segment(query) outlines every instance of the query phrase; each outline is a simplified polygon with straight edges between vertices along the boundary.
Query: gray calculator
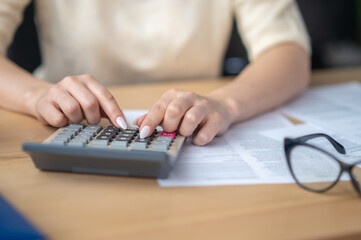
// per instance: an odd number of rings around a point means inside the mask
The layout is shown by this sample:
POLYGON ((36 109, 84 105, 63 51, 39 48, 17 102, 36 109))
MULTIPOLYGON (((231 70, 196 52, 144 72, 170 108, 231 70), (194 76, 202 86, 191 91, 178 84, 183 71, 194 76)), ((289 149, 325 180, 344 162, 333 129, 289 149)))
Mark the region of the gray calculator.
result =
POLYGON ((156 131, 151 136, 143 139, 139 137, 139 128, 120 129, 113 126, 104 127, 100 125, 69 124, 69 126, 59 129, 42 143, 30 142, 24 142, 21 147, 25 152, 29 153, 36 167, 42 170, 59 171, 83 173, 106 174, 128 176, 163 178, 167 178, 176 161, 185 142, 186 138, 174 132, 156 131))

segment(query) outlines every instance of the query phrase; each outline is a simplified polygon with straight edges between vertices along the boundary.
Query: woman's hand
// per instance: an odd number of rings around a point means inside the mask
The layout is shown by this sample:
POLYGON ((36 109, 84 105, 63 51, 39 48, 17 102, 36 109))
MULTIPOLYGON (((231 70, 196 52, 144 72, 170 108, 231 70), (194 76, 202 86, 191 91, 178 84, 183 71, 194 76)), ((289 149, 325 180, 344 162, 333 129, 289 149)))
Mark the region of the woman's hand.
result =
POLYGON ((102 117, 108 117, 111 122, 117 127, 126 128, 127 126, 124 115, 110 92, 89 74, 74 76, 68 76, 58 83, 50 86, 46 89, 41 89, 38 94, 35 103, 35 107, 34 114, 42 123, 51 125, 57 127, 65 126, 68 122, 79 123, 85 118, 89 124, 98 124, 102 117))
POLYGON ((231 123, 231 118, 225 105, 218 100, 206 97, 200 96, 193 92, 171 89, 162 95, 162 96, 153 106, 147 114, 138 118, 136 123, 140 128, 140 133, 141 137, 147 137, 154 131, 157 125, 161 124, 164 130, 168 132, 172 132, 178 130, 181 135, 186 136, 191 136, 194 132, 193 139, 194 144, 199 145, 204 145, 210 142, 215 136, 223 133, 227 130, 231 123))

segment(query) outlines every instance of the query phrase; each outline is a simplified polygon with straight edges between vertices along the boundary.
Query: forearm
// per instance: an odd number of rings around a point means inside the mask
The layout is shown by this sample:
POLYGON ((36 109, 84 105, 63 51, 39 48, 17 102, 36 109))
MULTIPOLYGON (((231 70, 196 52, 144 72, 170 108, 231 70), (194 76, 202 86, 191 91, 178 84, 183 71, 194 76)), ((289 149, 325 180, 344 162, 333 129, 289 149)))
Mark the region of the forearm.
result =
POLYGON ((35 111, 34 107, 36 103, 37 98, 34 96, 40 96, 39 92, 49 88, 51 84, 36 78, 32 75, 14 64, 3 56, 0 56, 0 107, 19 112, 35 116, 35 111))
POLYGON ((221 101, 226 107, 231 118, 232 123, 242 121, 279 106, 283 104, 292 98, 298 95, 308 86, 310 79, 310 62, 308 54, 299 46, 290 43, 277 46, 269 50, 260 56, 251 64, 233 81, 227 85, 210 93, 208 97, 221 101))

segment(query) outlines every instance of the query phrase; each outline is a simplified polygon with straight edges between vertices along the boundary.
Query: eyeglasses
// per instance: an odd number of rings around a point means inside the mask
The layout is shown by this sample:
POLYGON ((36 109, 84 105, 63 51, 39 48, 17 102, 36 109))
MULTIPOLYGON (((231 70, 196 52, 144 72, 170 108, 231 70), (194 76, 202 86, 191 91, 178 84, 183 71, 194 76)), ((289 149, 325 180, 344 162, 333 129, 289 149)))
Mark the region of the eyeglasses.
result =
POLYGON ((296 138, 284 138, 284 147, 287 163, 290 171, 297 184, 304 189, 315 192, 324 192, 332 188, 340 179, 342 173, 346 172, 350 177, 352 184, 357 192, 358 192, 361 197, 360 183, 361 185, 361 161, 350 164, 340 160, 327 151, 316 146, 305 142, 320 137, 326 138, 336 151, 341 154, 346 154, 345 148, 338 142, 328 135, 320 133, 312 134, 296 138))

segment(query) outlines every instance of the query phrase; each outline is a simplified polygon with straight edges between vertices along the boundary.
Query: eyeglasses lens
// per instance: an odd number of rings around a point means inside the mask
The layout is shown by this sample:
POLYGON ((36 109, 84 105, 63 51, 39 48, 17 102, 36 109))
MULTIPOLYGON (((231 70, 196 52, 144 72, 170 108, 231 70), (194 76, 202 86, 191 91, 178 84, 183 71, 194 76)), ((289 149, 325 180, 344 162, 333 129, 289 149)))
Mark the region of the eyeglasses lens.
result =
POLYGON ((334 158, 323 152, 313 148, 306 146, 296 146, 296 147, 292 149, 290 157, 290 162, 291 168, 295 177, 300 184, 309 189, 320 191, 324 190, 331 186, 335 182, 339 176, 341 169, 340 165, 334 158))

